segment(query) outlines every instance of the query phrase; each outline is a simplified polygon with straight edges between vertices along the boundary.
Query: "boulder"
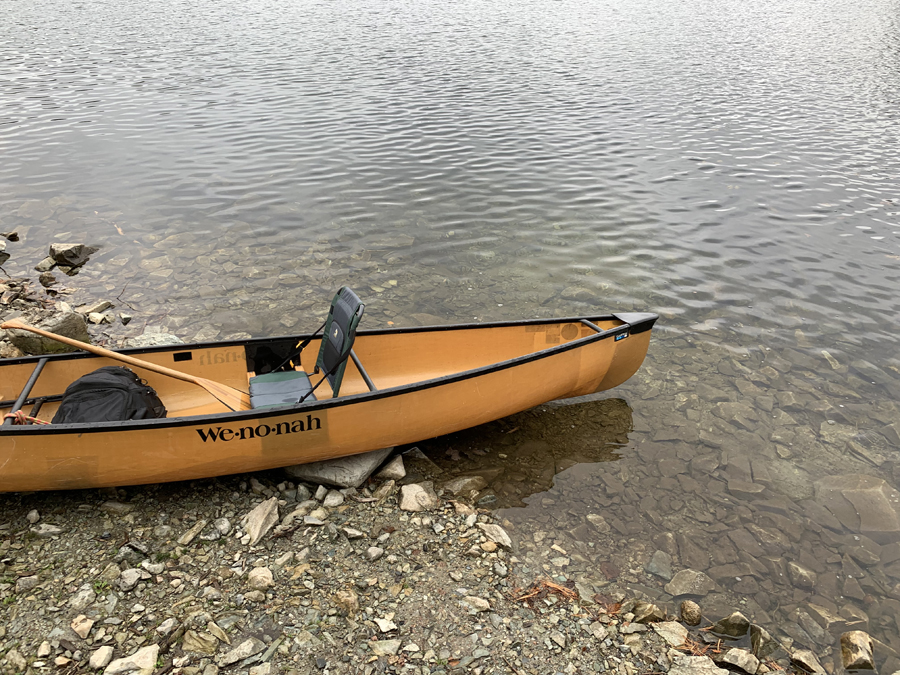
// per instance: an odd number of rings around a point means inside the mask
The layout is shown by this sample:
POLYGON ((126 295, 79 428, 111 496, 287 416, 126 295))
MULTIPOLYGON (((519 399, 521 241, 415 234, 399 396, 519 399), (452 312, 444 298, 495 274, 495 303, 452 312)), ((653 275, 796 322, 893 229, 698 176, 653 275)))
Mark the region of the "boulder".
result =
MULTIPOLYGON (((91 340, 84 317, 76 312, 52 312, 36 322, 35 326, 49 332, 90 344, 91 340)), ((69 352, 76 351, 76 348, 48 338, 23 330, 6 330, 7 339, 16 347, 26 354, 36 355, 69 352)))

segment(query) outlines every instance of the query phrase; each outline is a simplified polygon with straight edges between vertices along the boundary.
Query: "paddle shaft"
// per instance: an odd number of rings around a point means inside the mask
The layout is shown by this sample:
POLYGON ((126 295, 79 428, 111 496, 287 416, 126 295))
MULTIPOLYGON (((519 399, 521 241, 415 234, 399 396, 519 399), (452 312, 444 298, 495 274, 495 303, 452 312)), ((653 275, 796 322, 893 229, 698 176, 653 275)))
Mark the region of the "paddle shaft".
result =
POLYGON ((49 332, 20 322, 15 319, 1 324, 0 328, 26 330, 85 351, 109 358, 164 375, 202 386, 199 378, 176 370, 171 369, 103 348, 49 332))

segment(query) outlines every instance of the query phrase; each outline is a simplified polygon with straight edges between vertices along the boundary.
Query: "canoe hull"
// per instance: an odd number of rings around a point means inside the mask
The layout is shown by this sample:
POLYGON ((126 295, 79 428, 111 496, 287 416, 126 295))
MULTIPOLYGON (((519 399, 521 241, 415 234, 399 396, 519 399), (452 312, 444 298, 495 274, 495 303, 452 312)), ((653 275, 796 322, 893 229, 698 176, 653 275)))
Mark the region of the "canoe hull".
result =
POLYGON ((140 422, 16 427, 17 432, 0 432, 0 491, 30 491, 131 485, 193 479, 261 470, 346 456, 381 448, 415 442, 489 422, 551 400, 582 395, 616 386, 634 373, 642 362, 649 343, 650 329, 619 339, 579 339, 502 363, 408 385, 286 407, 226 414, 202 415, 140 422))

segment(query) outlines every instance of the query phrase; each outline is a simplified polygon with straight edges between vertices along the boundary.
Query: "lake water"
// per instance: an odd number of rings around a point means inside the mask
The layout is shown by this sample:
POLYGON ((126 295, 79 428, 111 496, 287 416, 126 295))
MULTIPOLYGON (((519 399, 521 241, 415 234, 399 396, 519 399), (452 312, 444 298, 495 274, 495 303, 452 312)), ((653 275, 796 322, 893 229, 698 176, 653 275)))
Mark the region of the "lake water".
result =
POLYGON ((841 620, 884 640, 883 660, 900 650, 900 555, 892 533, 877 536, 823 508, 827 475, 843 490, 862 473, 888 502, 900 478, 900 360, 897 325, 900 281, 900 32, 895 3, 886 0, 614 1, 425 2, 74 2, 6 0, 0 31, 0 229, 20 231, 5 271, 26 277, 53 241, 78 241, 102 247, 80 274, 63 280, 72 303, 110 298, 135 321, 106 330, 114 339, 155 327, 190 340, 313 329, 338 286, 353 286, 367 303, 365 327, 571 315, 634 309, 662 315, 640 375, 610 395, 541 409, 463 437, 424 444, 451 471, 482 469, 520 541, 520 556, 531 571, 589 584, 598 592, 631 589, 666 602, 665 579, 643 569, 656 550, 669 554, 674 567, 709 571, 720 587, 703 601, 709 613, 740 603, 748 615, 829 661, 841 620), (603 514, 608 527, 584 529, 588 514, 603 514))

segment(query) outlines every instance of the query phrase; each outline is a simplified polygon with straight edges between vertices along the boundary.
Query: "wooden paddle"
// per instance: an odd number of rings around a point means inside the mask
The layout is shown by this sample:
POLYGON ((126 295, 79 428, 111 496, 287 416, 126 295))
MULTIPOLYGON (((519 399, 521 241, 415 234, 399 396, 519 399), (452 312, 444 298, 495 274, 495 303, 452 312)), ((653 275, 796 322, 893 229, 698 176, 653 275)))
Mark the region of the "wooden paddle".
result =
POLYGON ((171 377, 200 386, 225 405, 234 411, 251 409, 250 399, 248 394, 228 386, 206 379, 198 377, 122 354, 46 331, 23 323, 18 320, 14 319, 0 324, 0 328, 23 330, 31 332, 97 355, 102 356, 163 375, 171 377))

